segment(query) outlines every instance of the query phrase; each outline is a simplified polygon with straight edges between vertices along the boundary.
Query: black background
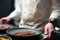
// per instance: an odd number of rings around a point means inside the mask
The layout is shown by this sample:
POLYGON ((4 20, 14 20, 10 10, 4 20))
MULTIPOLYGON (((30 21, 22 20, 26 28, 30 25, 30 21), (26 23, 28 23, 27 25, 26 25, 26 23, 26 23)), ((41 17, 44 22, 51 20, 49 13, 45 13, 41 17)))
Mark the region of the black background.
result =
POLYGON ((10 14, 14 9, 14 0, 0 0, 0 18, 3 17, 4 17, 10 14))

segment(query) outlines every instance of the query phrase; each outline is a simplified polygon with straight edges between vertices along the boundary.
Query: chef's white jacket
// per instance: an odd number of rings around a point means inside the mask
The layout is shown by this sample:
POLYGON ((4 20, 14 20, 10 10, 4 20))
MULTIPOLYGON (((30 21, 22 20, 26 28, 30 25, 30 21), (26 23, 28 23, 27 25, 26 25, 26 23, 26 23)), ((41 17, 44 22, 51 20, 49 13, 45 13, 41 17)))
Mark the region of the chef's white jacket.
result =
POLYGON ((46 22, 48 20, 51 13, 51 0, 20 0, 20 1, 17 5, 15 9, 8 17, 15 19, 17 19, 21 18, 19 25, 19 27, 24 28, 32 28, 32 29, 40 27, 40 28, 45 26, 42 26, 46 24, 41 25, 43 24, 42 23, 46 22))

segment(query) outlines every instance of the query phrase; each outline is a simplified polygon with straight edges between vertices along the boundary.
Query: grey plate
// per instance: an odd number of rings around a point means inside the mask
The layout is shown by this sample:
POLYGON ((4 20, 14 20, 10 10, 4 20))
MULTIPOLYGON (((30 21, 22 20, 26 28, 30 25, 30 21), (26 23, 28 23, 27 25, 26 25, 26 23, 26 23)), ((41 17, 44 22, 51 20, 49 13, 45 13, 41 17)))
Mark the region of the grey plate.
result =
POLYGON ((10 28, 12 29, 8 29, 7 32, 6 30, 7 34, 14 35, 14 33, 19 32, 20 32, 24 31, 22 32, 27 31, 31 31, 37 33, 33 35, 25 35, 28 36, 40 35, 42 36, 42 40, 49 38, 48 37, 48 35, 42 34, 41 31, 33 29, 23 28, 10 28))
POLYGON ((0 27, 6 25, 10 26, 10 28, 15 28, 16 26, 8 24, 0 24, 0 27))
POLYGON ((33 35, 25 35, 28 36, 32 36, 37 35, 41 35, 41 32, 38 30, 33 29, 23 28, 10 28, 12 29, 8 29, 6 32, 11 35, 15 35, 13 34, 17 32, 20 32, 31 31, 36 33, 33 35))

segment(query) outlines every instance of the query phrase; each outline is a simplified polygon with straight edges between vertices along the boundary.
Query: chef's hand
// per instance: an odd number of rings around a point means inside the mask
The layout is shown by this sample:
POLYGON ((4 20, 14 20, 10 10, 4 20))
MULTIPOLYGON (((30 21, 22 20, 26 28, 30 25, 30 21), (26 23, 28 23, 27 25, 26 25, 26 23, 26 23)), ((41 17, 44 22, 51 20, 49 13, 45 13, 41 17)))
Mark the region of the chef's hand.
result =
POLYGON ((4 17, 0 19, 0 24, 4 24, 9 22, 9 21, 12 19, 8 17, 4 17))
POLYGON ((48 38, 51 38, 52 34, 53 32, 54 34, 54 27, 52 23, 47 23, 45 26, 45 32, 44 33, 48 35, 48 38))

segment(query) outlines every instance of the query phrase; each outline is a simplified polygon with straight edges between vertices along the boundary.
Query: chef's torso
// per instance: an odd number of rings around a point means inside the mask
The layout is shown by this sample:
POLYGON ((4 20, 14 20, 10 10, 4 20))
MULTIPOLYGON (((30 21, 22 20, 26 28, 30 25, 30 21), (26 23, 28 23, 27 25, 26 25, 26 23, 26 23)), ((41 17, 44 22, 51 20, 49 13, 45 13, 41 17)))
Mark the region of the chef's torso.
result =
POLYGON ((19 27, 30 28, 35 28, 39 26, 40 27, 39 25, 48 20, 48 19, 50 15, 50 8, 51 10, 50 0, 22 0, 22 13, 21 20, 19 26, 19 27))

